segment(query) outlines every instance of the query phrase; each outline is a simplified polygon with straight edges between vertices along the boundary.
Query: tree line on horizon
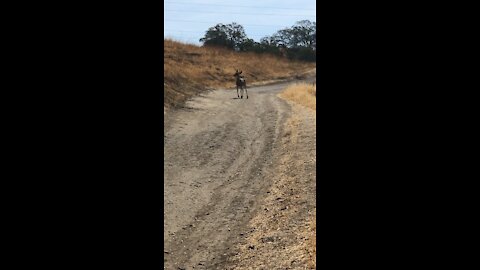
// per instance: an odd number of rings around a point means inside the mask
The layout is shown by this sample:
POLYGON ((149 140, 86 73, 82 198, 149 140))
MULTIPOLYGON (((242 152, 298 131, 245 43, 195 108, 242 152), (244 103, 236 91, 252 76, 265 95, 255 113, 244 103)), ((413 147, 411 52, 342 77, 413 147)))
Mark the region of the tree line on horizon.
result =
POLYGON ((278 31, 272 35, 263 37, 259 43, 249 38, 245 33, 243 26, 237 23, 225 24, 220 23, 208 29, 203 37, 199 41, 203 43, 203 46, 209 46, 222 47, 240 52, 244 52, 267 53, 285 57, 292 60, 309 61, 316 62, 316 22, 312 22, 308 20, 297 21, 293 26, 278 31))

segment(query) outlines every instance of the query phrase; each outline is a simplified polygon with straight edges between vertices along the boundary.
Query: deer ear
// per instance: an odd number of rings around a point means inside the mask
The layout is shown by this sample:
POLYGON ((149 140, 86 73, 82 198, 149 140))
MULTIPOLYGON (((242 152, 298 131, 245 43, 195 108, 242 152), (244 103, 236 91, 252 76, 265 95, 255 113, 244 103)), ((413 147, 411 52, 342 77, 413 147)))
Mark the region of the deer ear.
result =
POLYGON ((244 71, 240 71, 239 74, 240 74, 244 71))

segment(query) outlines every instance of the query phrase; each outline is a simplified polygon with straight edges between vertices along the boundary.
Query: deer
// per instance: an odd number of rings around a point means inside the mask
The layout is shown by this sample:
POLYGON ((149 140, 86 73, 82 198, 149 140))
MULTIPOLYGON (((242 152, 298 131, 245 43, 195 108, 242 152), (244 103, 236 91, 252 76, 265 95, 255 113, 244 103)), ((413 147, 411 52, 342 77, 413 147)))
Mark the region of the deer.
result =
POLYGON ((232 75, 236 77, 237 96, 238 98, 242 98, 243 100, 243 91, 245 88, 246 96, 247 100, 248 98, 248 93, 246 83, 246 81, 243 75, 240 75, 243 71, 236 69, 236 71, 234 75, 232 75), (240 86, 240 96, 238 91, 240 86))

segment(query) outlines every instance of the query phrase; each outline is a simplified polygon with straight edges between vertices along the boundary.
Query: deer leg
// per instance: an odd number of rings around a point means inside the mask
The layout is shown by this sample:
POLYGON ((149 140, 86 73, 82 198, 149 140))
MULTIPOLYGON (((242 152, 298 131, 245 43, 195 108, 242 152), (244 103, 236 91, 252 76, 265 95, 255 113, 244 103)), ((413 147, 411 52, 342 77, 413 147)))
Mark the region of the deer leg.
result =
POLYGON ((237 95, 238 99, 240 97, 239 94, 238 84, 237 87, 237 95))
POLYGON ((247 88, 245 83, 245 89, 247 100, 248 98, 248 93, 247 88))

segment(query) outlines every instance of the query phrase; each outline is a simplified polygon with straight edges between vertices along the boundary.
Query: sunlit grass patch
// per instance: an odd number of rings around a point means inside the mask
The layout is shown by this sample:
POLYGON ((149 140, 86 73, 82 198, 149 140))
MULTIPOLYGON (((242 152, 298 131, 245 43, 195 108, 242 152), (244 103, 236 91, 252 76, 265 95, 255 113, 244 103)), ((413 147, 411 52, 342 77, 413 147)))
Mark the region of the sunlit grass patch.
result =
POLYGON ((316 110, 316 86, 312 84, 304 83, 297 83, 286 88, 280 95, 283 98, 287 99, 311 109, 316 110))

